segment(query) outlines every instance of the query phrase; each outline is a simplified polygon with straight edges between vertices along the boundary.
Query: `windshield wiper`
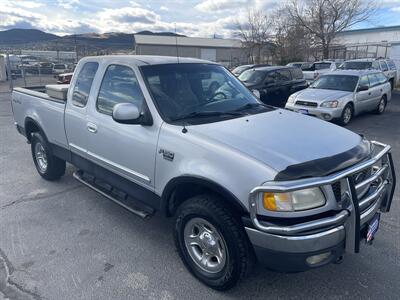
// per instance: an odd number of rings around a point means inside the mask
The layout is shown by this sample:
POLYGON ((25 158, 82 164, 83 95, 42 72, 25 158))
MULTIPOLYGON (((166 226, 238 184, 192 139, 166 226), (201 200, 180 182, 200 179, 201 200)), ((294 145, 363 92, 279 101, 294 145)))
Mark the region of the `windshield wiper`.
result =
POLYGON ((237 112, 253 108, 261 106, 264 107, 266 106, 260 103, 248 103, 232 111, 233 112, 237 112))
POLYGON ((172 119, 172 121, 176 121, 193 118, 200 117, 204 117, 221 116, 226 115, 241 116, 244 114, 243 113, 232 111, 223 112, 217 111, 209 111, 197 112, 195 111, 182 116, 177 117, 172 119))

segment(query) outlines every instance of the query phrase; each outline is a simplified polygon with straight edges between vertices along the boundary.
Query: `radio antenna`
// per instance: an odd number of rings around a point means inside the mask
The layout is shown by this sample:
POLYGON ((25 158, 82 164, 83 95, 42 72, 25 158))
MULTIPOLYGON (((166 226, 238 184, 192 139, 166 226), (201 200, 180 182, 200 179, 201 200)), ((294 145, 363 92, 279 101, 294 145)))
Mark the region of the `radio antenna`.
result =
POLYGON ((176 23, 174 23, 175 37, 176 53, 177 59, 178 64, 179 62, 179 56, 178 41, 178 37, 176 31, 176 23))

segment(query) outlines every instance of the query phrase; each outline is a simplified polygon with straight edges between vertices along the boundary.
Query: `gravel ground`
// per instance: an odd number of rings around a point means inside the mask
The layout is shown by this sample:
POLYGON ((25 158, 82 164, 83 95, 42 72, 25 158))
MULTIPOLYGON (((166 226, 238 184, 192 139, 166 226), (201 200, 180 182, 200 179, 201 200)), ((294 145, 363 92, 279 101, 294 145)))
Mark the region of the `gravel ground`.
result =
MULTIPOLYGON (((59 182, 47 182, 38 176, 31 158, 30 149, 22 136, 17 133, 13 125, 9 93, 0 93, 0 299, 223 299, 238 298, 343 299, 398 299, 400 294, 399 276, 400 272, 400 246, 399 189, 397 189, 391 212, 383 217, 381 227, 373 246, 363 246, 359 255, 346 255, 342 264, 329 266, 303 273, 287 274, 271 272, 258 266, 253 274, 234 289, 224 293, 214 291, 201 284, 187 272, 176 253, 172 238, 172 222, 157 215, 148 221, 144 221, 73 180, 72 173, 75 168, 68 166, 66 175, 59 182)), ((369 138, 392 144, 396 168, 400 171, 400 94, 396 94, 386 113, 380 116, 370 114, 359 117, 352 122, 348 129, 365 134, 369 138)))

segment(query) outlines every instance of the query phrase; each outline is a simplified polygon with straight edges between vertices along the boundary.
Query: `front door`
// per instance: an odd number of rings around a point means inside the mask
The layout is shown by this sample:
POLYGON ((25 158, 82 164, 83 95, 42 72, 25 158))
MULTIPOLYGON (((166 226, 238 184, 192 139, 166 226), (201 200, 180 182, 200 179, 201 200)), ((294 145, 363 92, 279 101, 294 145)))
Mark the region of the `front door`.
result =
POLYGON ((356 102, 355 104, 357 113, 359 113, 367 110, 368 108, 368 101, 370 100, 372 93, 369 82, 368 76, 362 76, 359 81, 358 86, 358 87, 362 86, 366 86, 370 89, 362 91, 357 91, 356 94, 356 102))
POLYGON ((129 180, 152 190, 154 186, 154 179, 155 157, 158 135, 158 128, 155 126, 147 126, 117 123, 112 117, 113 106, 118 103, 135 103, 139 108, 143 108, 146 104, 145 100, 134 71, 130 66, 113 64, 106 68, 96 99, 92 103, 88 117, 87 129, 89 133, 88 152, 88 157, 93 161, 105 168, 129 180))

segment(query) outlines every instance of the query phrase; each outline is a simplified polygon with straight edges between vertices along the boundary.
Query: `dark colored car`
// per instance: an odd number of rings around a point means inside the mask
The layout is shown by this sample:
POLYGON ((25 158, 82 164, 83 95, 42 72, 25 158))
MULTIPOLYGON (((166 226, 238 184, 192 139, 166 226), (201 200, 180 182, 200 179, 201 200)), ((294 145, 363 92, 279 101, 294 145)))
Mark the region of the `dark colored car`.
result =
POLYGON ((259 67, 245 71, 238 78, 251 90, 258 90, 260 94, 260 100, 267 104, 279 107, 284 107, 289 96, 298 91, 307 88, 308 86, 301 69, 295 67, 277 66, 271 67, 259 67))
POLYGON ((258 64, 260 65, 254 64, 250 64, 246 65, 243 65, 239 66, 232 70, 232 73, 237 77, 245 71, 250 69, 259 67, 270 66, 269 64, 258 64))

